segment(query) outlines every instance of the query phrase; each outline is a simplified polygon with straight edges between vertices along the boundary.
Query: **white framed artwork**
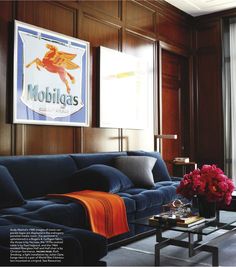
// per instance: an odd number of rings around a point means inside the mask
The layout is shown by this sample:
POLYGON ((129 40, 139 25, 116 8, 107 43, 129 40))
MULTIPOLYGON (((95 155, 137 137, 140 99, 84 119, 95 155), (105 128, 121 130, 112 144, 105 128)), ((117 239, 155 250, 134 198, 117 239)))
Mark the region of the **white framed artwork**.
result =
POLYGON ((118 51, 103 47, 99 47, 99 98, 100 96, 99 105, 99 127, 109 128, 143 129, 147 127, 148 105, 148 66, 146 61, 142 58, 135 57, 118 51))

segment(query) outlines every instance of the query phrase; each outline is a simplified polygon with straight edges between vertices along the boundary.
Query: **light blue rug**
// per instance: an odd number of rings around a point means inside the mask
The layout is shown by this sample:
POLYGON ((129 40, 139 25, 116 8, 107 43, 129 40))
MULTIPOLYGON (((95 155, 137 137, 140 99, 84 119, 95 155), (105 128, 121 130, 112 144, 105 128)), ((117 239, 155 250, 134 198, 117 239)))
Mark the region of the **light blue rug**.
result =
MULTIPOLYGON (((154 253, 155 235, 111 251, 108 254, 103 260, 107 261, 107 266, 154 266, 154 253)), ((191 258, 188 257, 188 249, 173 246, 169 246, 162 249, 161 252, 161 266, 212 266, 212 258, 210 253, 205 252, 201 252, 197 255, 191 258)), ((232 234, 229 238, 220 242, 219 246, 219 260, 220 266, 236 266, 236 234, 232 234)), ((172 237, 180 233, 173 231, 166 231, 163 236, 172 237)), ((204 240, 209 240, 217 236, 217 232, 207 237, 204 238, 204 240)), ((222 232, 225 230, 218 230, 222 232)))

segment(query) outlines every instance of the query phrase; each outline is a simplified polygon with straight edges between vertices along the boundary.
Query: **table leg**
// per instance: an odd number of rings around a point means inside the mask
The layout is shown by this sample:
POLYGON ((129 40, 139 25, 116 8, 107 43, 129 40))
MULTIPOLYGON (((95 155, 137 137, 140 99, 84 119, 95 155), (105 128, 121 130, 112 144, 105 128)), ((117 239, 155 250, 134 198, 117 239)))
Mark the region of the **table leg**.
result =
POLYGON ((202 235, 201 234, 197 234, 197 241, 199 242, 203 240, 202 237, 202 235))
POLYGON ((189 253, 189 257, 192 257, 194 254, 194 234, 190 233, 188 235, 188 245, 189 253))
POLYGON ((165 247, 169 245, 170 243, 170 239, 165 239, 167 240, 164 240, 156 244, 155 245, 155 266, 160 266, 160 250, 165 247))
POLYGON ((163 238, 162 236, 162 232, 161 228, 157 228, 156 235, 156 242, 161 242, 163 238))
POLYGON ((211 253, 212 255, 212 266, 218 267, 219 265, 219 251, 218 247, 210 245, 204 245, 200 247, 201 252, 202 251, 206 251, 211 253))
POLYGON ((218 247, 214 247, 214 252, 212 254, 212 266, 218 267, 219 265, 219 258, 218 247))

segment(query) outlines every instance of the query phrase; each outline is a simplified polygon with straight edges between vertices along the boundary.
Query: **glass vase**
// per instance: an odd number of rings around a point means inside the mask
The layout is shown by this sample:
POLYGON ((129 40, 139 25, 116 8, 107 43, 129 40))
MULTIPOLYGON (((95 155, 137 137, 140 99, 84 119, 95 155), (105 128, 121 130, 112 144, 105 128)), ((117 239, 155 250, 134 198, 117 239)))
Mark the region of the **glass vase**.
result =
POLYGON ((199 216, 203 217, 207 219, 211 219, 216 217, 216 203, 214 202, 208 202, 206 198, 202 196, 198 196, 198 202, 199 216))

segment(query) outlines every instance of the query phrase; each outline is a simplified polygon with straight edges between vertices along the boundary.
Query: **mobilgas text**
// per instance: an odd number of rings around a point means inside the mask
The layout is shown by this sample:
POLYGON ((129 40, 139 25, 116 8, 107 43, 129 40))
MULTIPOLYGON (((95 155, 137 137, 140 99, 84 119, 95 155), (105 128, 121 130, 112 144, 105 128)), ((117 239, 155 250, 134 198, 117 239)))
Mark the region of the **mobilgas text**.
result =
POLYGON ((50 103, 55 104, 62 104, 63 106, 70 105, 74 105, 74 106, 78 105, 79 99, 78 101, 78 96, 74 96, 69 94, 61 94, 61 90, 56 88, 55 88, 52 90, 48 87, 45 88, 45 90, 39 90, 39 89, 38 85, 36 85, 28 84, 28 100, 50 103))

